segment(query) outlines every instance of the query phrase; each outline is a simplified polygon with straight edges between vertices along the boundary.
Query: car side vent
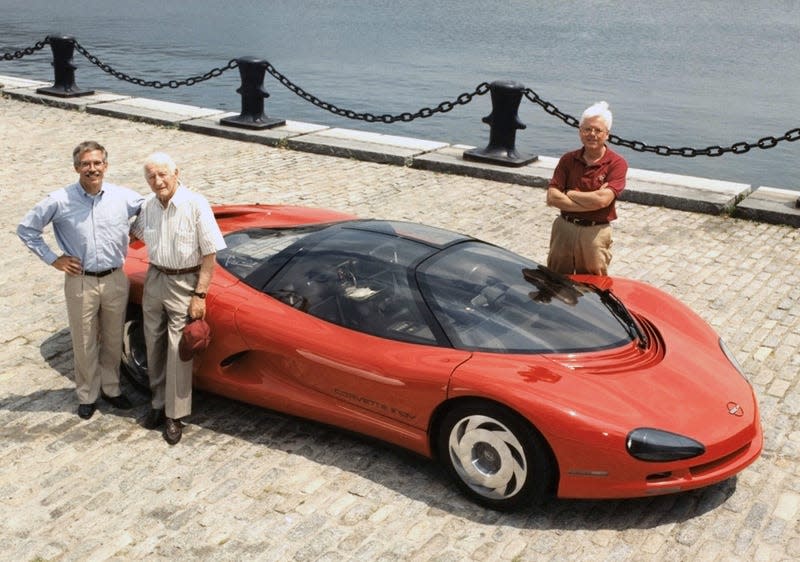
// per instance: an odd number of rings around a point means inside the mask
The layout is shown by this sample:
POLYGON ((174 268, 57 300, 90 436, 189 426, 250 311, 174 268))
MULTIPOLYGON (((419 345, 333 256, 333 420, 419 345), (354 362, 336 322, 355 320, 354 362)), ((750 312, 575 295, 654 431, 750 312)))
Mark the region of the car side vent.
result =
POLYGON ((246 355, 250 350, 245 350, 231 355, 225 358, 220 362, 220 366, 223 368, 227 367, 231 365, 246 355))

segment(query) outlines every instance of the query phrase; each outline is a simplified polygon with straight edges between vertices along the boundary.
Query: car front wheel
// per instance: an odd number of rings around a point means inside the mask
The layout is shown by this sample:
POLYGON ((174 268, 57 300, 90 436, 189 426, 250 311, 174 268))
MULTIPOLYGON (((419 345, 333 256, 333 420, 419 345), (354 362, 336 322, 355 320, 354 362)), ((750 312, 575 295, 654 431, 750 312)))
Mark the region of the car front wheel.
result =
POLYGON ((457 406, 444 416, 438 438, 438 449, 441 460, 461 490, 477 502, 490 508, 504 511, 540 502, 551 493, 554 483, 555 467, 549 449, 543 439, 529 423, 513 412, 497 404, 486 402, 471 401, 457 406))

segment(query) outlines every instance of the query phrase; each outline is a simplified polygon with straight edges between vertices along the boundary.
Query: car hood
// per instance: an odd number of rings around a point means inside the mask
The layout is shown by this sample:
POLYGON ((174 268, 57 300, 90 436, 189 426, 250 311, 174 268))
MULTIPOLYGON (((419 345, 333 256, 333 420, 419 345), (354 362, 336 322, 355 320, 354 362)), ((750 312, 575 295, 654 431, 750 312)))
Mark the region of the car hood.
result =
POLYGON ((686 357, 668 352, 660 362, 647 368, 635 369, 591 371, 585 364, 578 368, 571 367, 568 358, 543 356, 531 357, 476 353, 456 370, 452 378, 450 396, 487 396, 516 410, 549 435, 556 434, 568 439, 597 438, 598 432, 623 436, 636 427, 649 427, 677 433, 705 442, 717 442, 750 425, 759 414, 751 386, 722 355, 697 360, 695 356, 686 357))
POLYGON ((477 352, 453 374, 450 396, 469 395, 487 395, 526 415, 536 427, 547 426, 551 432, 562 432, 574 438, 576 429, 595 433, 599 430, 622 435, 637 427, 652 427, 692 437, 703 442, 714 441, 752 422, 759 414, 751 385, 723 353, 717 334, 699 317, 678 301, 659 291, 636 282, 615 280, 613 290, 622 294, 626 304, 648 336, 648 345, 643 348, 635 341, 610 349, 587 353, 507 355, 477 352))

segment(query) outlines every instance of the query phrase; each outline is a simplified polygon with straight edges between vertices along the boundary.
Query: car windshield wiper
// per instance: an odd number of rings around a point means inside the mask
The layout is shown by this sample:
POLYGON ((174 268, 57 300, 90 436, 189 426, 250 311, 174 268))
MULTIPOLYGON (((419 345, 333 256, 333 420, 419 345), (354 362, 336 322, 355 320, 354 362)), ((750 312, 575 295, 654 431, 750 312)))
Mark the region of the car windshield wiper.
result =
POLYGON ((598 289, 601 301, 618 320, 632 338, 638 340, 639 347, 643 349, 649 345, 649 338, 624 305, 621 300, 608 289, 598 289))

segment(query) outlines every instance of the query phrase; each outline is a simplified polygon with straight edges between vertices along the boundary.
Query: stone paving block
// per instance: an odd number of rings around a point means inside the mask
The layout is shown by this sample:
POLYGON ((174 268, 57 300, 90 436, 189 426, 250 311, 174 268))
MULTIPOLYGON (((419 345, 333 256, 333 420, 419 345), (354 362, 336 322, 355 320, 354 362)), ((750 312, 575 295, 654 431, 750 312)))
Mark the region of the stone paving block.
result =
POLYGON ((737 205, 734 215, 742 218, 775 224, 783 224, 795 227, 800 227, 800 192, 762 186, 757 189, 737 205))
POLYGON ((626 188, 620 198, 625 201, 688 211, 714 214, 731 213, 738 202, 752 191, 752 187, 746 184, 660 173, 636 169, 629 169, 626 188))
POLYGON ((63 109, 84 110, 88 107, 94 104, 116 102, 123 101, 131 97, 108 92, 97 91, 90 95, 85 95, 73 97, 62 97, 38 93, 35 88, 25 88, 5 89, 4 94, 14 99, 47 105, 63 109))
POLYGON ((317 133, 330 129, 326 126, 287 120, 284 125, 280 126, 256 130, 226 125, 219 121, 223 118, 240 115, 236 113, 224 113, 216 116, 212 119, 208 118, 191 119, 180 123, 179 127, 184 130, 219 137, 274 146, 284 145, 286 139, 302 135, 317 133))
POLYGON ((558 160, 541 156, 533 163, 520 167, 510 167, 497 164, 491 164, 481 163, 464 159, 463 155, 464 151, 475 148, 467 145, 453 145, 414 157, 410 165, 415 168, 452 174, 464 175, 501 182, 513 183, 527 186, 546 187, 558 160))
POLYGON ((403 166, 408 165, 414 156, 432 150, 443 148, 447 144, 404 137, 357 131, 338 128, 332 128, 310 134, 290 137, 286 141, 286 146, 292 149, 301 150, 321 154, 357 159, 369 162, 385 163, 403 166))
MULTIPOLYGON (((158 431, 146 431, 137 424, 148 409, 147 397, 126 386, 136 407, 125 415, 103 405, 90 421, 78 420, 71 376, 72 361, 60 275, 28 253, 13 232, 23 213, 50 191, 74 181, 70 150, 90 132, 110 148, 112 179, 147 194, 140 167, 146 154, 163 146, 174 154, 189 185, 218 202, 296 203, 335 208, 356 215, 418 220, 475 235, 541 260, 545 255, 553 210, 545 206, 543 190, 508 181, 328 156, 84 112, 71 111, 1 95, 0 100, 0 143, 7 157, 0 171, 0 187, 7 203, 0 209, 0 244, 8 250, 0 286, 0 450, 0 526, 5 558, 13 560, 328 560, 605 560, 638 561, 796 559, 800 551, 800 468, 800 410, 797 338, 800 334, 800 295, 795 280, 800 267, 798 228, 621 201, 611 273, 644 280, 688 303, 717 329, 742 364, 759 399, 767 443, 764 456, 737 477, 705 490, 670 496, 621 501, 554 501, 513 514, 490 512, 464 499, 434 463, 326 427, 197 392, 194 412, 180 445, 168 448, 158 431)), ((543 159, 537 177, 550 176, 543 159)))
POLYGON ((220 115, 225 112, 216 109, 204 108, 143 98, 134 97, 116 101, 86 106, 86 112, 95 114, 143 122, 157 125, 172 126, 191 119, 220 115))
POLYGON ((6 75, 0 75, 0 88, 5 88, 7 91, 12 89, 21 88, 29 88, 33 89, 41 87, 45 87, 53 84, 47 82, 6 75))

